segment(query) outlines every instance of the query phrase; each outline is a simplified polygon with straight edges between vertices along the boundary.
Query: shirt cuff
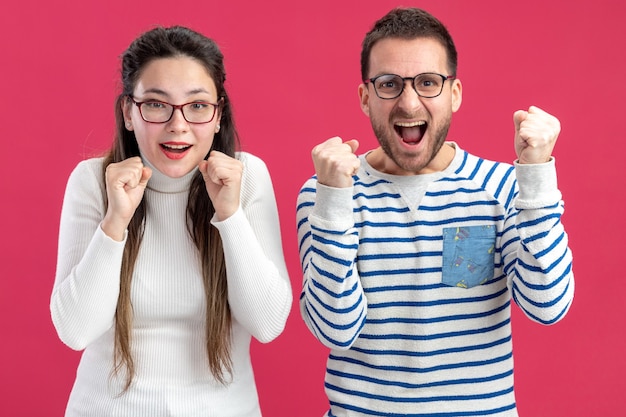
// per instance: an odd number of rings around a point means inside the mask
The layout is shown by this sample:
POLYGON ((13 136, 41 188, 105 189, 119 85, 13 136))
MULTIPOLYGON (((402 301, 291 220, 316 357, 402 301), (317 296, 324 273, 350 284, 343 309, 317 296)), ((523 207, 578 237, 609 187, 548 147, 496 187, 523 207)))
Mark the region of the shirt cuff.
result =
POLYGON ((326 227, 334 229, 336 228, 344 230, 354 226, 353 207, 352 201, 353 195, 353 187, 339 188, 331 187, 316 183, 316 193, 315 204, 310 216, 316 218, 326 227))
POLYGON ((225 219, 220 221, 215 213, 212 217, 210 223, 221 231, 233 227, 241 222, 241 221, 246 219, 246 217, 242 207, 241 208, 241 204, 237 209, 232 215, 225 219))
POLYGON ((554 156, 550 161, 540 164, 520 164, 516 161, 514 164, 519 188, 519 193, 514 206, 519 209, 533 209, 542 208, 555 205, 562 199, 562 195, 557 186, 557 177, 554 156))
POLYGON ((102 228, 102 223, 100 223, 95 234, 98 235, 98 239, 103 240, 110 243, 111 242, 116 245, 120 245, 123 247, 126 243, 128 235, 128 229, 125 230, 124 233, 123 237, 121 241, 114 239, 107 235, 102 228))

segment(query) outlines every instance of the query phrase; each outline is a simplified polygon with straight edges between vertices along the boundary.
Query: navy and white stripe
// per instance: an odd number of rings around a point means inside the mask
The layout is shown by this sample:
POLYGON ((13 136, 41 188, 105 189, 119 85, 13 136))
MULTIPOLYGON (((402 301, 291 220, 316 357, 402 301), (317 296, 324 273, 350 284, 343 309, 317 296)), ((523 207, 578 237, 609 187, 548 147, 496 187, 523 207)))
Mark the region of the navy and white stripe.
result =
POLYGON ((314 335, 331 350, 327 364, 325 385, 330 404, 329 416, 365 415, 378 416, 515 416, 510 311, 511 297, 533 321, 550 325, 563 317, 572 301, 574 285, 566 234, 560 221, 563 206, 557 189, 552 194, 554 201, 535 207, 528 198, 518 204, 516 169, 511 165, 483 160, 457 148, 456 158, 439 178, 428 184, 424 195, 415 207, 409 207, 393 177, 374 171, 362 156, 362 167, 356 176, 353 188, 335 189, 318 185, 314 177, 306 182, 299 194, 297 212, 298 235, 304 282, 300 303, 303 318, 314 335), (483 284, 468 288, 450 286, 442 282, 443 228, 486 225, 495 227, 494 277, 483 284))

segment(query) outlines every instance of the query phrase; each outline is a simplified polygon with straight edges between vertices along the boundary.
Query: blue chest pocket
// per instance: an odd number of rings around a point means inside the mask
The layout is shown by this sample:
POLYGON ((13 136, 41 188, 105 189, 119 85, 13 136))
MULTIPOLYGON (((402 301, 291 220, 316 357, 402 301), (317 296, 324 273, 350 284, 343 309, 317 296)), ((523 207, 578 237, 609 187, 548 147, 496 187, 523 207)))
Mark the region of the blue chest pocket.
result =
POLYGON ((489 281, 494 275, 494 256, 496 236, 496 227, 491 225, 473 226, 447 228, 443 228, 443 253, 442 282, 447 285, 463 288, 471 288, 489 281))

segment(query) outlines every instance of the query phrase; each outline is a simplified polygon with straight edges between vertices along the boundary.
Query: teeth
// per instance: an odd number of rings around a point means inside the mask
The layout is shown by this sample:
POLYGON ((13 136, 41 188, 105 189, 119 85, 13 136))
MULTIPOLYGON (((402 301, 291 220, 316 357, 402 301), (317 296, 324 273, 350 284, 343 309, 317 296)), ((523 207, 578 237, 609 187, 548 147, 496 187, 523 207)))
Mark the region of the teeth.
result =
POLYGON ((181 150, 186 148, 190 146, 188 145, 179 145, 163 144, 163 146, 172 149, 181 150))
POLYGON ((400 123, 401 122, 395 123, 397 126, 404 127, 412 127, 425 125, 427 123, 424 121, 418 121, 414 122, 410 122, 400 123))

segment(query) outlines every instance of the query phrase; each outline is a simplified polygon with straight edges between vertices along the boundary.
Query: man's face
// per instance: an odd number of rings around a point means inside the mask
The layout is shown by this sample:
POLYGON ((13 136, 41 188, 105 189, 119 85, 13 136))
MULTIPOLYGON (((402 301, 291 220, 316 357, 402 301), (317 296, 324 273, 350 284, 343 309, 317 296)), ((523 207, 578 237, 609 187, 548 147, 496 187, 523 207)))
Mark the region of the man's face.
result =
MULTIPOLYGON (((453 112, 457 111, 461 103, 461 84, 459 80, 453 79, 444 81, 443 90, 439 96, 431 98, 420 98, 408 80, 402 94, 394 99, 382 99, 377 96, 372 83, 360 84, 359 89, 362 110, 369 117, 375 134, 384 152, 375 157, 375 168, 387 173, 397 175, 411 175, 435 172, 444 169, 450 162, 452 153, 442 151, 453 112)), ((389 38, 376 42, 370 53, 370 67, 368 77, 372 78, 384 74, 396 74, 402 77, 411 77, 423 73, 436 73, 444 75, 455 75, 448 73, 446 49, 437 41, 430 38, 417 38, 412 40, 389 38)))

